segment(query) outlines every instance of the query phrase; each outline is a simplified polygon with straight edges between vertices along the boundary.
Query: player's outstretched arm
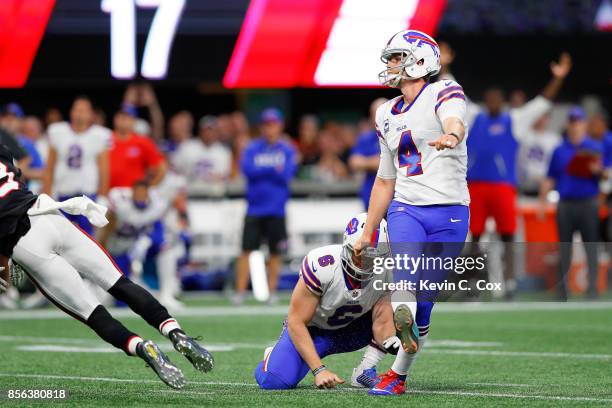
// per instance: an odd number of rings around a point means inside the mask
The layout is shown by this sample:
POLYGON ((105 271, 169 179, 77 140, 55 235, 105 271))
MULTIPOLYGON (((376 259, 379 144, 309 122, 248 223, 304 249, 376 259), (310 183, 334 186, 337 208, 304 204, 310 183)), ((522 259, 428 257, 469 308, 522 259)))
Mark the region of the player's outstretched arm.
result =
POLYGON ((306 286, 302 278, 300 278, 293 292, 287 319, 287 329, 293 343, 301 356, 315 375, 315 385, 319 388, 332 388, 339 384, 345 383, 344 381, 324 366, 321 359, 316 350, 312 339, 306 325, 311 321, 314 314, 319 303, 320 297, 312 293, 306 286))
POLYGON ((437 139, 428 143, 428 145, 434 147, 438 150, 450 149, 455 148, 458 144, 462 142, 465 135, 465 127, 461 119, 454 117, 447 117, 442 124, 444 134, 437 139))

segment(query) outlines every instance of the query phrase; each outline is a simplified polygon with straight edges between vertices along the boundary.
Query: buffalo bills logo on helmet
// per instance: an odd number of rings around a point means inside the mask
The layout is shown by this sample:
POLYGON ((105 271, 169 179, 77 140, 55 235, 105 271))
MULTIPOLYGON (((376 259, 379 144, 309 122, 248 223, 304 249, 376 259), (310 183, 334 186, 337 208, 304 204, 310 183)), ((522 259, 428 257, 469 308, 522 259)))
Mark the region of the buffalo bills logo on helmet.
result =
POLYGON ((346 228, 346 231, 347 235, 351 235, 357 232, 358 228, 359 222, 357 218, 354 218, 350 220, 346 228))
POLYGON ((426 36, 421 33, 414 31, 409 31, 402 36, 407 42, 411 44, 415 44, 417 47, 421 47, 423 43, 427 44, 432 48, 434 53, 438 58, 440 57, 438 44, 432 39, 426 36))

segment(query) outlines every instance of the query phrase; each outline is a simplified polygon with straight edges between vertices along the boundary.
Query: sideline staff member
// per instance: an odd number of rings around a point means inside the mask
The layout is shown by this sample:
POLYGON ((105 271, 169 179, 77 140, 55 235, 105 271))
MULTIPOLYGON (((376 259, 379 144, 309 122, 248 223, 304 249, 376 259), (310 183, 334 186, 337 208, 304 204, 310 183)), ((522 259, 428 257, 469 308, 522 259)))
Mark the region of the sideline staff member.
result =
POLYGON ((570 266, 572 250, 571 242, 575 231, 579 231, 584 244, 587 257, 589 281, 588 296, 593 299, 597 296, 596 287, 598 259, 598 251, 596 242, 599 241, 599 223, 598 210, 599 178, 603 174, 602 155, 602 146, 600 142, 590 138, 587 134, 586 114, 581 107, 575 106, 569 110, 566 138, 553 152, 548 171, 548 178, 543 182, 540 193, 540 210, 544 209, 546 205, 546 194, 555 187, 559 194, 560 198, 557 208, 556 218, 560 241, 559 297, 563 300, 567 300, 567 275, 570 266))

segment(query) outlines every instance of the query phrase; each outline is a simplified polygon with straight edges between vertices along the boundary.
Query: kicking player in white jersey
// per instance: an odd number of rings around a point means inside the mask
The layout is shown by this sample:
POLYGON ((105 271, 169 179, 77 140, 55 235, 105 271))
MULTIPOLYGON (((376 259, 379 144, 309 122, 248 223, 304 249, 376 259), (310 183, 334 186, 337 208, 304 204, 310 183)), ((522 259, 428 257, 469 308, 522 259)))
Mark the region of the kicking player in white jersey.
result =
MULTIPOLYGON (((51 124, 48 129, 49 145, 49 152, 46 173, 43 188, 45 194, 52 195, 61 201, 74 197, 85 195, 96 201, 98 199, 104 200, 109 188, 109 155, 108 150, 111 144, 111 130, 93 123, 94 117, 94 112, 91 100, 87 97, 81 96, 74 100, 70 113, 70 121, 51 124)), ((92 225, 82 216, 65 215, 87 233, 91 235, 93 231, 92 225)))
MULTIPOLYGON (((461 87, 456 81, 446 80, 430 83, 429 78, 440 71, 440 50, 435 40, 423 32, 405 29, 391 37, 380 56, 387 68, 379 74, 381 84, 400 89, 402 94, 379 107, 376 116, 376 124, 381 150, 380 165, 372 191, 367 222, 362 236, 355 247, 357 256, 369 245, 369 238, 386 214, 392 253, 416 257, 429 256, 432 246, 426 243, 436 243, 436 257, 458 257, 467 236, 469 217, 469 196, 466 179, 467 161, 465 114, 466 110, 465 97, 461 87)), ((428 335, 430 315, 437 291, 416 291, 416 303, 405 293, 396 292, 392 294, 395 324, 403 344, 391 369, 380 377, 369 393, 373 395, 395 395, 404 393, 406 374, 428 335)), ((394 274, 395 281, 411 280, 418 286, 421 280, 443 281, 446 273, 442 270, 401 270, 396 267, 394 274)))
POLYGON ((345 382, 322 363, 321 359, 329 355, 354 351, 365 347, 374 339, 379 349, 397 352, 400 340, 396 337, 388 295, 382 284, 391 280, 389 271, 374 274, 374 257, 386 257, 389 253, 386 223, 383 219, 370 236, 371 250, 358 256, 354 254, 353 245, 362 234, 367 214, 363 213, 350 220, 345 231, 343 245, 330 245, 311 250, 303 260, 299 280, 293 292, 289 312, 280 337, 274 347, 266 349, 264 357, 255 370, 255 377, 261 389, 294 389, 310 370, 314 376, 315 385, 319 388, 332 388, 345 382))

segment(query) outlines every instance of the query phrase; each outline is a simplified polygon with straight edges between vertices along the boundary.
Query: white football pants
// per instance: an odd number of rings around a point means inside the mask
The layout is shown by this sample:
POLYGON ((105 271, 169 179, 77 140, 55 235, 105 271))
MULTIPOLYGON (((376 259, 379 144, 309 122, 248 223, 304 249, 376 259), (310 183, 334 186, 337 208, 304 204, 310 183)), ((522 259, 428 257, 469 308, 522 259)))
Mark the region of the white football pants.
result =
POLYGON ((97 242, 75 226, 58 211, 54 213, 30 216, 31 228, 18 242, 14 249, 12 258, 21 265, 39 290, 53 303, 61 309, 79 320, 86 321, 100 302, 84 282, 82 278, 87 278, 105 291, 111 288, 122 275, 110 257, 97 242))

